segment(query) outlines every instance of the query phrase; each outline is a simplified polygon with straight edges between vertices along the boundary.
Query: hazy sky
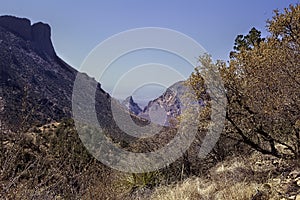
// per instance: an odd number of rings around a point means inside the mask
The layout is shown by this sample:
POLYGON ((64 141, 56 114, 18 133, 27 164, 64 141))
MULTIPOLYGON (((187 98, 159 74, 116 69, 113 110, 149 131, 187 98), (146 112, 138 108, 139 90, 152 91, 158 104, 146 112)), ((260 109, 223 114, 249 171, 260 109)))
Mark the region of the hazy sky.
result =
MULTIPOLYGON (((271 18, 274 9, 282 9, 290 4, 299 3, 299 0, 289 1, 282 0, 278 1, 272 0, 247 0, 249 1, 237 0, 228 1, 220 0, 209 0, 205 1, 199 0, 153 0, 149 1, 143 0, 110 0, 104 1, 100 0, 90 1, 53 0, 49 1, 25 0, 8 0, 1 1, 0 12, 1 16, 6 14, 29 18, 33 22, 42 21, 50 24, 52 28, 52 38, 57 54, 74 67, 79 68, 83 60, 95 46, 109 37, 120 32, 130 29, 144 27, 160 27, 172 29, 184 33, 198 42, 216 59, 228 60, 228 55, 233 46, 234 40, 237 34, 245 34, 253 27, 257 28, 265 34, 266 19, 271 18)), ((106 83, 102 83, 107 90, 110 90, 106 83)))

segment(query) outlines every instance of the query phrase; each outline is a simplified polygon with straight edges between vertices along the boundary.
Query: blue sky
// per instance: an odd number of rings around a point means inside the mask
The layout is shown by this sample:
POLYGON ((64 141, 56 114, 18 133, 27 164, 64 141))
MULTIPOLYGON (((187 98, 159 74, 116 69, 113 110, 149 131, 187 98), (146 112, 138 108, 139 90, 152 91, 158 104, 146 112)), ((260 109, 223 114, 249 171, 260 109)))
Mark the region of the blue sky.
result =
MULTIPOLYGON (((57 54, 74 67, 78 69, 85 58, 93 48, 101 42, 111 36, 120 32, 130 29, 144 27, 160 27, 172 29, 184 33, 198 42, 216 59, 228 60, 228 55, 233 45, 236 35, 247 33, 253 26, 262 31, 265 36, 266 32, 265 21, 271 17, 274 9, 282 9, 290 4, 299 3, 299 0, 290 1, 258 0, 247 1, 237 0, 228 1, 218 0, 203 1, 201 0, 153 0, 149 1, 143 0, 110 0, 104 1, 100 0, 82 1, 67 0, 61 1, 56 0, 46 1, 28 0, 24 1, 9 0, 1 2, 0 11, 1 16, 6 14, 29 18, 33 22, 42 21, 50 24, 52 28, 52 38, 57 54)), ((102 83, 107 90, 111 89, 106 83, 102 83)))

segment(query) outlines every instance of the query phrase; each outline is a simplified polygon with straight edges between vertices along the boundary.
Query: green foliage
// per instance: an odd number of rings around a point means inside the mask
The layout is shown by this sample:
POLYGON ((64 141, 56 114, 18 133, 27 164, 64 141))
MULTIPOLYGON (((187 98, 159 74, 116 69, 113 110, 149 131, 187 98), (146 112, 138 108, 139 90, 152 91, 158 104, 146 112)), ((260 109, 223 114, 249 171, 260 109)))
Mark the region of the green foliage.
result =
POLYGON ((121 187, 126 188, 128 189, 126 190, 132 191, 137 189, 146 188, 152 188, 156 186, 163 180, 163 176, 161 172, 157 171, 152 172, 138 173, 124 174, 122 177, 119 183, 121 187))
POLYGON ((266 39, 261 37, 261 32, 259 31, 254 27, 249 31, 250 32, 246 35, 238 35, 235 40, 234 47, 233 46, 234 51, 230 53, 231 57, 234 57, 235 53, 237 53, 243 50, 250 50, 254 48, 256 46, 260 46, 258 45, 266 39))

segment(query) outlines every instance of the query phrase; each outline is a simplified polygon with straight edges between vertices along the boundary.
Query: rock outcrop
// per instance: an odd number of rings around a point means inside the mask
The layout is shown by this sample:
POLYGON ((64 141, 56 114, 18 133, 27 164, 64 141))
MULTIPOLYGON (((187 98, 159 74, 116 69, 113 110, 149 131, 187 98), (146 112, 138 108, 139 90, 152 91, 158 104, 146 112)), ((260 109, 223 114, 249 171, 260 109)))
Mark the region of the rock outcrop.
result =
POLYGON ((50 56, 50 57, 54 57, 56 55, 51 41, 51 29, 49 25, 41 22, 39 22, 34 24, 33 23, 31 31, 32 41, 39 52, 43 52, 50 56))
POLYGON ((31 23, 29 19, 24 18, 20 18, 12 16, 0 16, 0 26, 21 37, 26 40, 31 40, 32 37, 31 32, 31 23))
POLYGON ((51 58, 55 58, 56 56, 51 40, 51 29, 49 25, 44 23, 39 22, 32 25, 31 24, 30 20, 25 18, 20 18, 12 16, 0 16, 0 26, 13 33, 27 41, 31 42, 36 49, 40 55, 44 56, 46 55, 50 57, 51 58))

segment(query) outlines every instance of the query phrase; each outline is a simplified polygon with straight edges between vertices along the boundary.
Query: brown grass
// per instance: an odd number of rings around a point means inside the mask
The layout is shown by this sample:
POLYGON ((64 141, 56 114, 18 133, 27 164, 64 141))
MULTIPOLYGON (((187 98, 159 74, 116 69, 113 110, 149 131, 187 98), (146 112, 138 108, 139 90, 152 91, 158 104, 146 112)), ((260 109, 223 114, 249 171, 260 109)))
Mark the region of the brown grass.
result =
POLYGON ((71 121, 60 122, 33 129, 27 133, 7 133, 1 135, 0 176, 0 199, 123 199, 184 200, 237 199, 287 199, 297 195, 300 190, 296 183, 300 176, 300 169, 299 162, 280 159, 270 156, 263 155, 255 152, 248 156, 234 155, 214 164, 203 173, 198 175, 183 175, 182 162, 177 161, 167 168, 157 172, 134 174, 129 174, 115 171, 105 166, 90 156, 83 146, 74 129, 71 121))
POLYGON ((157 187, 151 198, 152 200, 177 200, 181 199, 192 200, 208 200, 215 199, 226 200, 230 199, 235 200, 241 200, 252 199, 250 200, 279 199, 292 198, 300 192, 300 187, 296 186, 294 180, 290 176, 291 171, 296 169, 296 171, 300 173, 299 169, 297 169, 297 163, 291 163, 272 157, 255 153, 247 157, 236 157, 230 158, 218 164, 210 170, 210 171, 206 176, 189 178, 182 182, 173 185, 157 187))

